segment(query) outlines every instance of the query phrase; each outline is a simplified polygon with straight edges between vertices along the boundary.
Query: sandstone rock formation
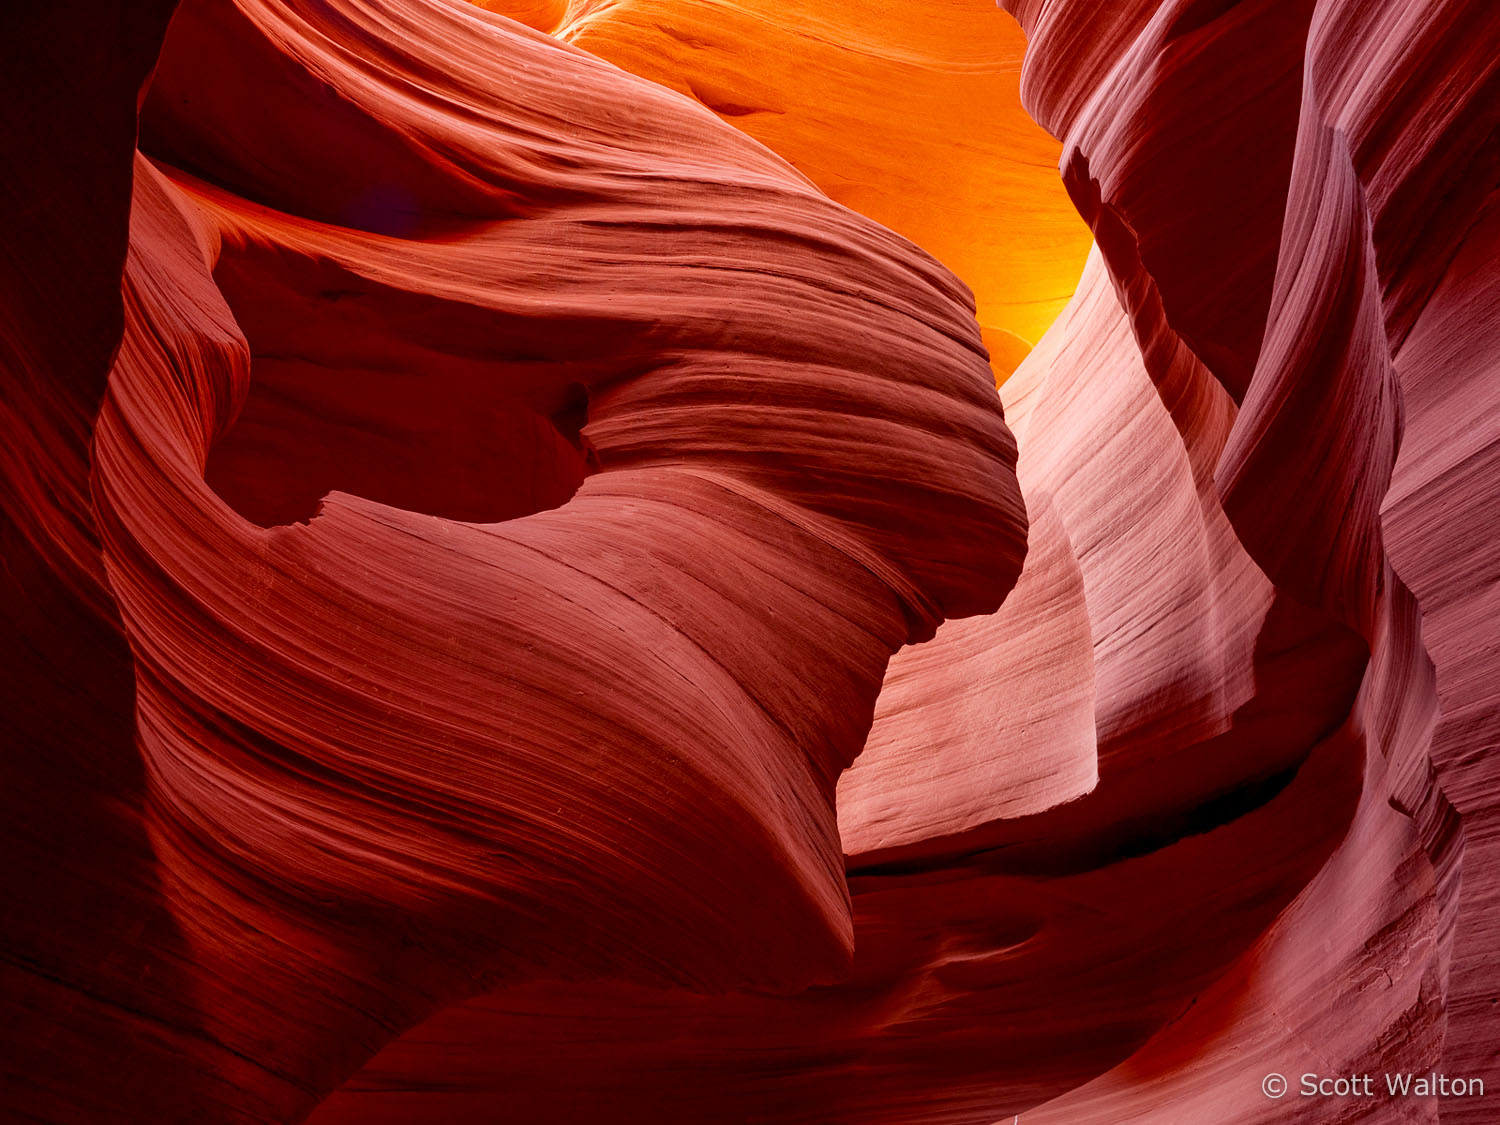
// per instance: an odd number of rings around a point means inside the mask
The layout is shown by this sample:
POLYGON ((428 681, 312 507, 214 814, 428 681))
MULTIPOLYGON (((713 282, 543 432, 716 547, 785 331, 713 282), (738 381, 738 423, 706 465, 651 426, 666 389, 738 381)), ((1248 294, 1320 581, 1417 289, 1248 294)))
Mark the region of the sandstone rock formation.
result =
POLYGON ((1500 438, 1500 10, 1476 0, 1389 6, 1350 0, 944 0, 928 5, 703 0, 197 0, 121 7, 71 0, 8 18, 0 295, 0 605, 3 609, 0 1117, 49 1122, 1006 1122, 1491 1121, 1500 1094, 1497 827, 1500 438), (1300 1098, 1296 1077, 1393 1071, 1484 1079, 1487 1098, 1300 1098), (1267 1073, 1293 1076, 1288 1098, 1262 1094, 1267 1073))

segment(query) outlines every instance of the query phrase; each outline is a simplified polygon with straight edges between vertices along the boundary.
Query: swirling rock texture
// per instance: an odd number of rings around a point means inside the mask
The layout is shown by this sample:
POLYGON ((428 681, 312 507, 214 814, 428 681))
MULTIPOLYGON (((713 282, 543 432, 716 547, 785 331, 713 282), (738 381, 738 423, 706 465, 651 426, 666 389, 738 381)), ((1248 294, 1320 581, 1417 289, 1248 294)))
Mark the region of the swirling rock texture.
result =
POLYGON ((1477 0, 1167 0, 778 4, 749 0, 200 0, 122 5, 70 0, 6 16, 0 278, 0 605, 4 608, 0 1117, 43 1122, 1057 1122, 1494 1121, 1500 1092, 1500 646, 1500 370, 1500 8, 1477 0), (1296 1077, 1392 1071, 1484 1080, 1483 1096, 1299 1098, 1296 1077), (1268 1072, 1294 1076, 1287 1099, 1261 1094, 1268 1072))
POLYGON ((1091 236, 1057 183, 1058 142, 1031 119, 1018 98, 1024 39, 1017 24, 980 0, 903 5, 867 0, 821 3, 810 0, 601 0, 548 6, 484 0, 482 6, 512 16, 699 101, 791 162, 829 196, 919 243, 961 277, 971 289, 997 377, 1008 376, 1059 313, 1073 290, 1091 236))

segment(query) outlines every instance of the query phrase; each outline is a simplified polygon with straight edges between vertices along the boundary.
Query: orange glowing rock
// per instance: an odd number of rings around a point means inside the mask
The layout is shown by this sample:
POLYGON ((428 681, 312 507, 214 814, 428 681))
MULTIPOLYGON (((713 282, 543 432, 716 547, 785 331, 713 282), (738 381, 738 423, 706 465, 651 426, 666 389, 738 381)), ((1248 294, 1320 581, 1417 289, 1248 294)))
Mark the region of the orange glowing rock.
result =
POLYGON ((1019 77, 1026 39, 1013 18, 988 0, 948 0, 923 7, 921 17, 879 0, 721 0, 686 5, 675 0, 628 0, 567 5, 536 0, 481 0, 481 6, 546 31, 631 71, 689 95, 789 161, 832 198, 904 235, 935 256, 971 287, 998 381, 1007 377, 1062 309, 1076 285, 1091 240, 1057 176, 1060 145, 1030 118, 1020 102, 1019 77))

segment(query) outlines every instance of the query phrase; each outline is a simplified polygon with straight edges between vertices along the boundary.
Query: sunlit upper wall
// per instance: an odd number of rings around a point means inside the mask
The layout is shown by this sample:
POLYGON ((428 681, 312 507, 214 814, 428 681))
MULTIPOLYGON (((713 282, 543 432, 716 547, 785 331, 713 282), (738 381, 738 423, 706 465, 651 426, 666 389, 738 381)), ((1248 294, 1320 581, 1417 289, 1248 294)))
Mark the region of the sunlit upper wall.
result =
POLYGON ((789 160, 833 198, 907 236, 940 259, 972 287, 998 380, 1008 375, 1064 306, 1079 276, 1091 237, 1064 192, 1057 170, 1060 145, 1028 117, 1017 92, 1025 38, 1016 23, 990 0, 614 0, 483 0, 483 6, 558 36, 628 69, 694 97, 789 160))

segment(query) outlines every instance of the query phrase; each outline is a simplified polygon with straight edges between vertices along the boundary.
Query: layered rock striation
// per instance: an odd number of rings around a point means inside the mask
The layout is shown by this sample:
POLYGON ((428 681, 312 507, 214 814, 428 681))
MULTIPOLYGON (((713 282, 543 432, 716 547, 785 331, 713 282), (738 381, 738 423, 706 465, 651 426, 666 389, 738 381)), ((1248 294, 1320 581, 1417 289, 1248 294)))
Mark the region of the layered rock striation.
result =
POLYGON ((1496 658, 1500 299, 1500 16, 1475 0, 1388 7, 1350 0, 941 3, 907 10, 879 4, 202 0, 118 10, 77 0, 16 17, 7 43, 0 313, 3 692, 0 1107, 21 1121, 413 1121, 1087 1122, 1489 1121, 1484 1098, 1266 1099, 1262 1076, 1433 1071, 1500 1086, 1496 1047, 1496 658))

